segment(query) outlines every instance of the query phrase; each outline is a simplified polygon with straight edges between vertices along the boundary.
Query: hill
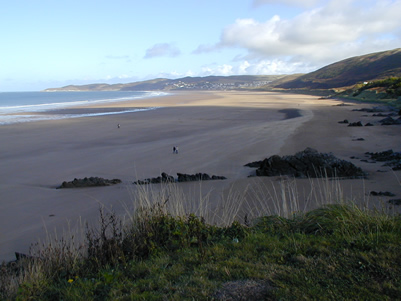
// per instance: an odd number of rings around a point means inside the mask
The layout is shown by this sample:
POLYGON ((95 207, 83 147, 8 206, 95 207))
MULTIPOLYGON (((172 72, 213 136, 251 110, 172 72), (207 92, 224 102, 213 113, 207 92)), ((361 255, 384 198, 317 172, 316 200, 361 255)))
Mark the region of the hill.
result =
POLYGON ((363 88, 363 94, 359 98, 386 98, 398 99, 399 90, 394 93, 394 87, 388 87, 387 79, 401 77, 401 48, 370 54, 350 58, 331 64, 313 72, 306 74, 278 75, 258 75, 217 76, 197 77, 187 77, 175 79, 160 78, 123 84, 107 84, 103 83, 84 85, 71 85, 59 88, 50 88, 43 91, 49 92, 56 91, 154 91, 197 90, 237 90, 246 89, 262 91, 276 90, 310 94, 325 95, 342 92, 342 96, 354 98, 356 94, 361 94, 355 90, 368 83, 376 82, 363 88))
POLYGON ((350 58, 331 64, 313 72, 300 76, 295 79, 283 83, 279 82, 270 84, 270 87, 285 89, 332 89, 352 86, 358 83, 385 79, 391 77, 401 77, 401 48, 397 49, 364 55, 350 58))
POLYGON ((64 91, 141 91, 164 90, 228 90, 246 88, 253 88, 262 86, 285 76, 283 75, 263 75, 259 76, 249 75, 240 75, 238 76, 218 76, 196 77, 187 77, 176 79, 171 79, 161 78, 144 81, 135 82, 123 84, 115 84, 111 85, 103 83, 84 85, 71 85, 59 88, 51 88, 44 90, 45 92, 64 91))

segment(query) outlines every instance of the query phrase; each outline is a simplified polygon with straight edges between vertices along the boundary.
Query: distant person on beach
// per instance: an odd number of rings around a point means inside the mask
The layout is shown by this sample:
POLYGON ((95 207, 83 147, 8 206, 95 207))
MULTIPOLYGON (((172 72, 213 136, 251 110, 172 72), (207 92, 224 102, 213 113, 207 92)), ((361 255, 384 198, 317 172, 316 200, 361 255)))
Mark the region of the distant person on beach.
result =
POLYGON ((176 145, 175 149, 175 153, 178 154, 178 147, 176 145))
POLYGON ((174 155, 176 152, 176 147, 174 145, 173 150, 174 155))
POLYGON ((120 128, 120 124, 118 124, 117 127, 120 128))

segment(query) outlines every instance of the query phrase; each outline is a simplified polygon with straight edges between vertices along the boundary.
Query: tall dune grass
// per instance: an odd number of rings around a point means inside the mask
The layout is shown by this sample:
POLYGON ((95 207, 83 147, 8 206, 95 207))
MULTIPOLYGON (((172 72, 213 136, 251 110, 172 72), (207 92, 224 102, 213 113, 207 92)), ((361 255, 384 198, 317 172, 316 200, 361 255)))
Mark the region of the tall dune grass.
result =
POLYGON ((359 206, 352 200, 345 200, 339 180, 326 178, 320 179, 309 179, 307 188, 300 192, 295 179, 284 177, 274 183, 264 178, 254 178, 255 183, 240 191, 233 185, 218 197, 211 198, 213 192, 204 192, 200 182, 199 193, 185 194, 178 183, 167 183, 156 185, 140 185, 128 188, 131 200, 125 205, 126 213, 125 217, 118 217, 113 213, 100 208, 99 226, 94 228, 82 224, 76 229, 69 228, 61 237, 49 234, 46 240, 32 245, 30 256, 15 263, 2 265, 0 275, 0 299, 12 299, 21 287, 30 298, 41 298, 34 293, 57 278, 70 279, 86 274, 92 274, 108 266, 118 265, 152 253, 165 244, 171 249, 196 244, 204 257, 205 244, 212 233, 227 233, 234 231, 235 235, 240 235, 242 224, 249 226, 256 223, 262 226, 266 223, 271 224, 274 219, 263 219, 276 216, 280 226, 286 224, 286 229, 308 233, 336 233, 351 241, 359 233, 367 233, 373 237, 379 237, 381 232, 396 228, 400 225, 387 211, 369 210, 367 205, 359 206))

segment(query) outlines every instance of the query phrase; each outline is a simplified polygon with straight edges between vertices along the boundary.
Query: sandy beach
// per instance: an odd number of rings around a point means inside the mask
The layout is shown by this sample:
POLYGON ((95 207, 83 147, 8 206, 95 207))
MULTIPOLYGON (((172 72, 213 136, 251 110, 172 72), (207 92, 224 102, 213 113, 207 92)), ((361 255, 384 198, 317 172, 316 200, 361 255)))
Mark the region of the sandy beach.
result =
MULTIPOLYGON (((210 202, 227 194, 234 187, 241 192, 245 187, 261 185, 261 181, 277 183, 277 178, 247 178, 254 170, 243 165, 274 155, 291 155, 308 147, 314 148, 321 152, 331 152, 338 158, 350 161, 368 173, 368 178, 364 180, 340 180, 346 197, 367 200, 374 206, 387 202, 389 198, 368 196, 369 191, 389 191, 401 198, 401 171, 393 171, 379 163, 362 162, 366 152, 379 152, 391 149, 401 152, 401 126, 350 127, 337 121, 346 119, 350 121, 375 122, 381 119, 370 114, 351 110, 373 106, 368 104, 349 103, 339 106, 343 101, 323 99, 314 96, 261 92, 179 92, 171 95, 132 101, 69 109, 69 112, 97 112, 110 106, 128 108, 153 107, 157 109, 142 112, 16 124, 0 126, 0 260, 14 260, 14 252, 28 253, 30 245, 39 239, 44 239, 49 232, 75 226, 78 221, 92 221, 97 219, 100 205, 111 207, 119 214, 125 213, 124 205, 133 201, 133 191, 138 188, 132 184, 135 180, 159 176, 162 171, 174 176, 177 172, 191 174, 200 172, 227 177, 227 180, 202 182, 202 193, 212 192, 210 202), (123 183, 108 187, 73 189, 56 189, 62 182, 91 176, 121 179, 123 183), (173 154, 172 146, 178 146, 179 154, 173 154)), ((184 191, 198 191, 199 183, 182 183, 184 191)), ((307 194, 308 180, 298 180, 303 193, 307 194)))

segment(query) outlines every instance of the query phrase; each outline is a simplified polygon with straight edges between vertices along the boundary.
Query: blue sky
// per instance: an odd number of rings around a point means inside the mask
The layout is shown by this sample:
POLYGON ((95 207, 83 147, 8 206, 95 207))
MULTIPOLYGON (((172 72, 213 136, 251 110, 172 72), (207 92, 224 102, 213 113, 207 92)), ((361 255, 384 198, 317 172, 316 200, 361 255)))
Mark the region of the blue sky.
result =
POLYGON ((401 47, 401 0, 363 0, 212 0, 125 0, 103 1, 75 0, 63 1, 46 0, 30 1, 15 0, 3 2, 0 12, 0 91, 32 91, 72 84, 105 83, 124 83, 160 77, 174 78, 193 76, 252 74, 286 74, 310 72, 331 63, 353 56, 401 47))

